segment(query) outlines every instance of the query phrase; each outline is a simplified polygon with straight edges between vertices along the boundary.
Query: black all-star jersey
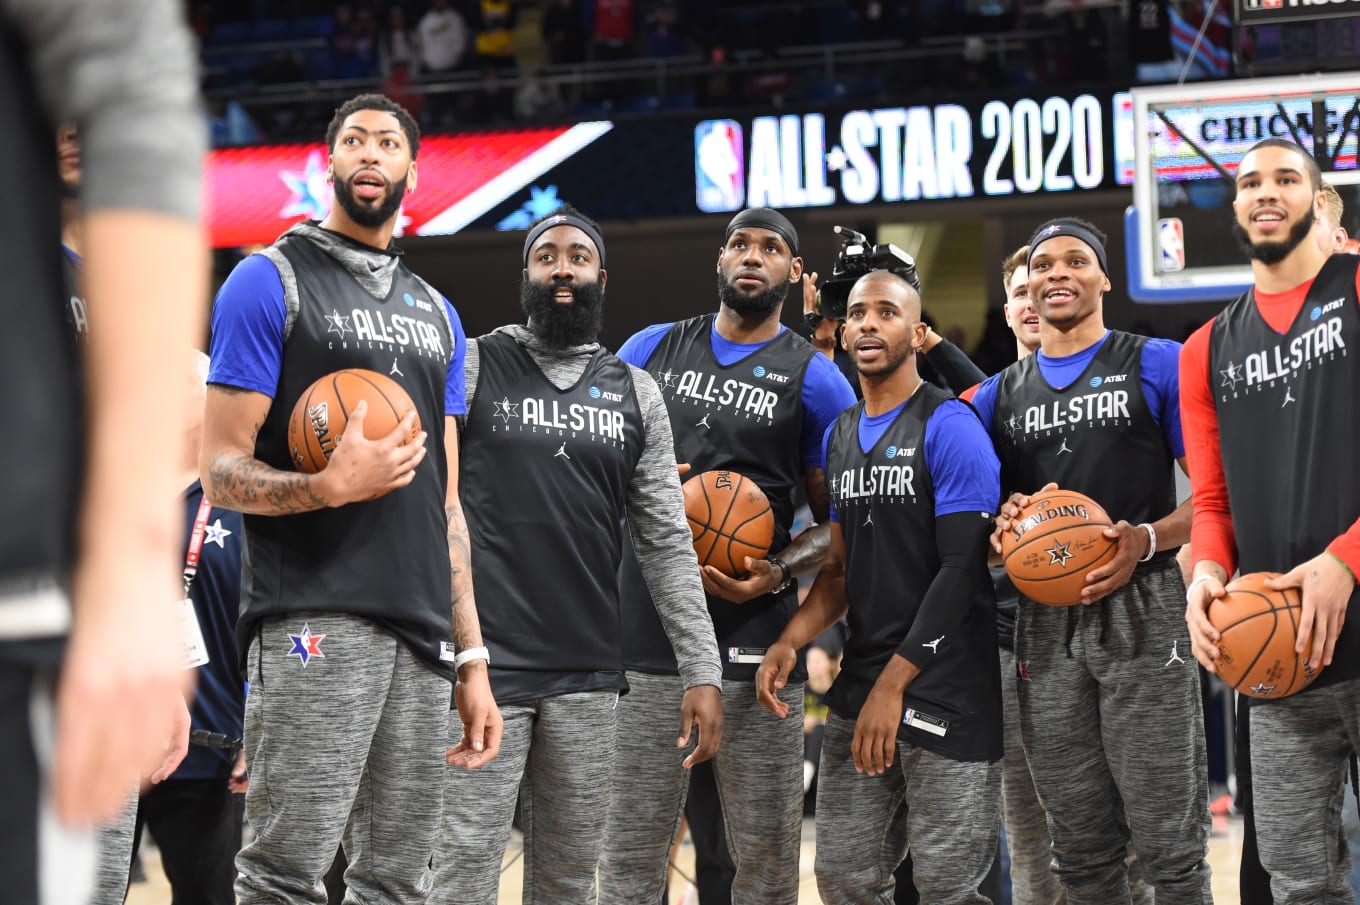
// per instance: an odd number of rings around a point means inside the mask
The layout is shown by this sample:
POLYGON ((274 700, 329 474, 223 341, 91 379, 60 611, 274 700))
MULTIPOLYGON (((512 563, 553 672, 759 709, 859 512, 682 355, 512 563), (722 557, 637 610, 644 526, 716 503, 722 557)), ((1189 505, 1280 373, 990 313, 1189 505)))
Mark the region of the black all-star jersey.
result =
MULTIPOLYGON (((766 493, 776 520, 771 552, 775 554, 788 545, 794 513, 794 491, 805 475, 800 444, 805 416, 802 394, 805 375, 815 349, 788 329, 754 352, 724 367, 712 351, 713 313, 676 323, 663 337, 644 365, 661 390, 669 414, 678 462, 691 465, 690 478, 712 469, 731 469, 753 480, 766 493)), ((707 596, 726 679, 752 680, 767 646, 779 635, 798 605, 795 586, 778 595, 766 595, 739 605, 711 595, 707 596)), ((620 575, 625 625, 625 658, 629 668, 647 672, 676 673, 675 658, 630 547, 620 575)), ((802 658, 792 680, 803 681, 802 658)))
MULTIPOLYGON (((859 432, 863 402, 842 414, 832 431, 827 451, 827 477, 831 499, 844 540, 848 635, 841 671, 826 698, 831 709, 848 718, 856 718, 882 671, 909 633, 942 562, 936 546, 936 489, 926 451, 926 423, 952 394, 926 383, 869 450, 861 449, 859 432)), ((898 738, 956 760, 993 760, 1001 757, 1000 675, 997 655, 995 602, 982 551, 976 561, 978 597, 956 602, 968 611, 958 629, 926 643, 935 647, 930 664, 911 682, 904 695, 904 715, 898 738)), ((980 427, 977 440, 986 445, 980 427)))
POLYGON ((306 236, 290 232, 274 246, 286 259, 296 280, 298 308, 284 344, 278 385, 257 441, 255 458, 279 470, 294 470, 287 434, 288 422, 296 401, 316 379, 342 368, 364 368, 388 375, 395 352, 402 352, 402 374, 392 376, 411 396, 423 428, 428 431, 427 452, 411 484, 371 501, 286 516, 244 515, 242 610, 237 634, 242 664, 258 621, 267 616, 313 610, 359 615, 398 637, 423 661, 451 680, 451 598, 445 505, 447 462, 443 440, 447 371, 454 340, 444 302, 401 264, 385 297, 377 298, 364 290, 341 262, 306 236))
MULTIPOLYGON (((1123 519, 1134 525, 1159 520, 1175 509, 1174 456, 1146 398, 1140 377, 1142 352, 1146 337, 1111 330, 1081 376, 1063 389, 1052 388, 1039 368, 1038 355, 1028 356, 1005 370, 999 377, 991 429, 1002 464, 1003 496, 1015 492, 1031 493, 1050 482, 1096 499, 1114 521, 1123 519)), ((1169 549, 1157 555, 1158 562, 1175 554, 1169 549)))
POLYGON ((574 691, 624 686, 618 580, 628 487, 642 452, 644 433, 639 405, 628 366, 608 352, 598 349, 575 384, 562 390, 552 384, 522 347, 509 335, 494 332, 477 340, 480 371, 461 449, 459 487, 468 524, 480 623, 491 656, 490 677, 498 702, 513 703, 574 691))
MULTIPOLYGON (((1308 292, 1299 313, 1285 334, 1276 333, 1262 318, 1250 290, 1217 316, 1210 330, 1208 375, 1218 422, 1222 463, 1227 485, 1241 572, 1287 571, 1316 556, 1354 523, 1360 512, 1360 307, 1356 295, 1358 257, 1336 254, 1327 260, 1308 292)), ((1360 586, 1351 597, 1333 661, 1308 690, 1360 675, 1360 586)))

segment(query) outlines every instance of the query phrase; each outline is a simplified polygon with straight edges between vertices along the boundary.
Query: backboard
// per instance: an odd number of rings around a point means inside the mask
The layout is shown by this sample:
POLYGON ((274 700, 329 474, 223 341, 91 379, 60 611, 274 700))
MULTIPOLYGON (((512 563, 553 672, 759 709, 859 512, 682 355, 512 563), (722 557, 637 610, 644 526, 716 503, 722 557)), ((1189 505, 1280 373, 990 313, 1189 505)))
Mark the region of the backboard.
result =
POLYGON ((1325 177, 1339 190, 1347 211, 1342 225, 1355 232, 1360 206, 1360 171, 1357 167, 1357 149, 1360 145, 1360 72, 1333 75, 1285 77, 1132 89, 1135 154, 1134 204, 1125 218, 1130 295, 1135 301, 1155 303, 1230 300, 1252 283, 1250 265, 1230 234, 1235 170, 1248 149, 1262 138, 1276 137, 1297 141, 1317 159, 1325 177))

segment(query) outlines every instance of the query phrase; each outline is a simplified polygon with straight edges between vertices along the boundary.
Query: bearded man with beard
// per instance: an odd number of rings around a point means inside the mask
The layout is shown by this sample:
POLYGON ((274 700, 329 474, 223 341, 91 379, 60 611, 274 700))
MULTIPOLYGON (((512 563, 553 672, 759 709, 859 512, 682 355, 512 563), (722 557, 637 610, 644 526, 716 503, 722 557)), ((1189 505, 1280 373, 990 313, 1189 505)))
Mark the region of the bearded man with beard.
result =
POLYGON ((244 738, 250 781, 245 810, 257 837, 237 855, 236 895, 244 905, 325 901, 321 881, 342 842, 349 862, 344 881, 355 901, 424 904, 430 887, 446 762, 471 770, 495 758, 502 726, 491 691, 472 590, 467 530, 460 501, 456 417, 466 412, 462 367, 467 345, 456 313, 443 296, 406 268, 391 240, 403 194, 416 186, 419 133, 409 113, 386 97, 363 94, 338 107, 326 133, 336 204, 323 221, 298 223, 272 246, 243 260, 228 278, 215 301, 200 473, 207 499, 244 514, 242 599, 237 627, 239 658, 249 681, 244 738), (313 475, 294 470, 287 437, 290 414, 303 391, 321 376, 348 367, 389 373, 410 395, 424 430, 411 440, 412 413, 387 435, 371 441, 364 434, 366 402, 355 406, 327 467, 313 475), (456 679, 455 696, 467 742, 447 753, 450 683, 456 679))
MULTIPOLYGON (((1313 234, 1315 220, 1326 219, 1327 200, 1318 165, 1300 145, 1272 138, 1253 145, 1237 168, 1233 232, 1251 261, 1255 285, 1186 341, 1180 360, 1185 443, 1193 489, 1192 572, 1186 615, 1195 657, 1214 673, 1220 636, 1205 614, 1234 571, 1284 573, 1267 584, 1273 588, 1298 587, 1303 602, 1296 651, 1319 676, 1303 692, 1273 700, 1263 682, 1250 709, 1249 730, 1239 728, 1238 745, 1249 749, 1249 760, 1239 758, 1239 783, 1249 790, 1260 862, 1269 874, 1269 893, 1276 904, 1353 901, 1341 817, 1342 780, 1360 734, 1360 472, 1355 463, 1360 424, 1360 257, 1334 253, 1313 234)), ((1270 900, 1258 881, 1250 903, 1270 900)), ((1250 810, 1244 847, 1252 843, 1250 810)))
MULTIPOLYGON (((775 537, 769 559, 746 560, 746 575, 734 579, 709 566, 700 570, 723 664, 724 737, 713 767, 727 842, 736 870, 729 888, 711 889, 700 879, 700 899, 707 904, 727 901, 788 905, 797 901, 803 786, 803 737, 801 720, 781 720, 756 705, 755 673, 765 653, 799 605, 793 575, 821 565, 829 544, 828 499, 821 454, 822 435, 841 412, 855 403, 854 393, 836 365, 780 322, 781 305, 804 271, 795 228, 780 212, 758 207, 739 212, 729 224, 717 262, 718 313, 646 328, 623 344, 618 357, 651 373, 665 398, 677 462, 689 464, 692 474, 726 468, 752 479, 765 492, 775 515, 775 537), (801 482, 818 525, 790 540, 796 485, 801 482)), ((663 902, 668 850, 684 804, 689 768, 697 759, 677 750, 673 722, 666 718, 687 689, 648 599, 658 588, 642 579, 630 555, 621 578, 627 676, 631 693, 619 703, 619 756, 601 871, 601 905, 636 905, 663 902)), ((801 654, 780 699, 801 709, 806 675, 801 654)))
MULTIPOLYGON (((687 690, 665 716, 674 746, 678 712, 681 745, 700 730, 693 762, 711 758, 721 740, 720 664, 684 511, 665 406, 654 380, 643 370, 627 365, 598 344, 607 274, 605 245, 598 225, 568 206, 532 225, 524 244, 520 301, 529 323, 506 326, 470 342, 466 361, 467 413, 461 476, 492 680, 506 725, 500 757, 484 770, 446 772, 443 829, 432 902, 455 905, 496 905, 500 870, 519 797, 525 851, 523 903, 581 905, 596 903, 596 877, 618 749, 618 701, 630 688, 625 678, 618 570, 630 526, 639 563, 687 690)), ((462 745, 463 728, 453 725, 451 744, 462 745)))

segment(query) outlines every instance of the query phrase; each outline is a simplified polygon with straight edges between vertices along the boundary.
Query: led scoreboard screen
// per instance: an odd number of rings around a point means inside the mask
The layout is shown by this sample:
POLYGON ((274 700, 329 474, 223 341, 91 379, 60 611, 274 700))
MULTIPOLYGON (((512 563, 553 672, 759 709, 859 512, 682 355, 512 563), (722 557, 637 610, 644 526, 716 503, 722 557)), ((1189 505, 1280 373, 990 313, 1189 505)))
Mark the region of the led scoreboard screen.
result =
POLYGON ((1036 98, 854 110, 840 114, 813 113, 702 121, 694 130, 696 206, 705 212, 730 211, 750 206, 789 208, 964 198, 995 198, 1107 188, 1128 182, 1128 167, 1114 164, 1130 156, 1124 148, 1115 149, 1115 123, 1127 109, 1127 98, 1082 94, 1036 98))

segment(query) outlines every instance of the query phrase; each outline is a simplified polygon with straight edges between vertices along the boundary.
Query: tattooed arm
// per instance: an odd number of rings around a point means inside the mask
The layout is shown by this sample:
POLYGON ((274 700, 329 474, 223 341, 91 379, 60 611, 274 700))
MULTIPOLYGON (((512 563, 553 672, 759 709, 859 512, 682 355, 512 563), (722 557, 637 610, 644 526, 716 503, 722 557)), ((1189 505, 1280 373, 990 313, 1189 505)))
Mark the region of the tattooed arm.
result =
POLYGON ((421 432, 413 442, 404 442, 415 414, 410 414, 387 436, 371 442, 362 434, 366 404, 357 405, 327 467, 313 476, 272 467, 254 457, 257 438, 272 404, 269 397, 261 393, 216 383, 209 385, 205 407, 200 469, 205 494, 213 504, 245 513, 271 516, 313 511, 368 499, 410 484, 425 453, 425 432, 421 432))
MULTIPOLYGON (((448 466, 448 479, 445 507, 448 521, 447 534, 450 562, 453 628, 455 648, 460 652, 484 646, 473 591, 470 561, 470 541, 459 493, 459 463, 458 418, 447 415, 445 441, 448 466)), ((463 736, 457 747, 449 750, 446 759, 449 764, 473 770, 492 760, 498 752, 503 724, 490 686, 486 659, 473 659, 459 667, 455 693, 455 702, 463 728, 463 736)))

